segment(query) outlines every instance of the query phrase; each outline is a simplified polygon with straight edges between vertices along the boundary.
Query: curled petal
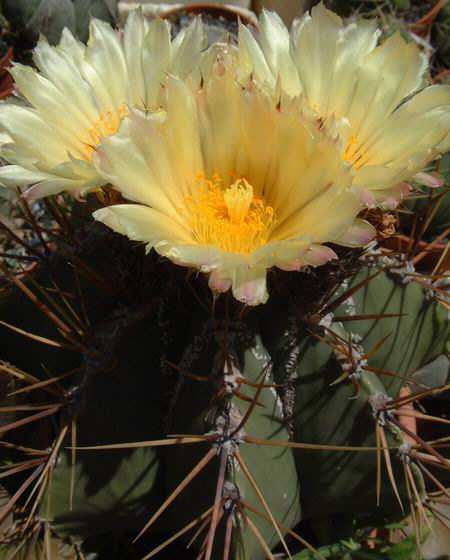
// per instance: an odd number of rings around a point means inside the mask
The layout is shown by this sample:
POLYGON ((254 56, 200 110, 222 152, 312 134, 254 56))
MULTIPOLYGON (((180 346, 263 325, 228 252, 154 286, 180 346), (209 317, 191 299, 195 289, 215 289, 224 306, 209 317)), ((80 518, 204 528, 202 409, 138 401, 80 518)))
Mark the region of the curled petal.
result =
POLYGON ((189 242, 190 239, 187 233, 175 222, 170 218, 161 213, 143 205, 129 204, 121 204, 99 209, 94 212, 93 216, 96 220, 100 221, 118 233, 128 236, 132 240, 145 242, 153 246, 165 242, 169 239, 173 241, 189 242))
POLYGON ((232 284, 231 278, 224 276, 221 270, 215 270, 210 273, 209 280, 208 284, 211 290, 215 293, 223 293, 229 290, 232 284))
POLYGON ((305 253, 302 258, 305 264, 315 267, 320 266, 330 261, 338 258, 337 254, 330 248, 326 246, 322 245, 312 245, 305 253))
POLYGON ((253 268, 243 266, 235 270, 232 281, 232 289, 233 295, 237 300, 250 306, 254 306, 265 303, 269 297, 266 284, 266 269, 262 268, 253 268))
POLYGON ((367 245, 376 235, 376 229, 368 222, 357 218, 352 225, 348 229, 343 236, 336 241, 340 245, 351 247, 359 247, 367 245))
POLYGON ((293 61, 290 55, 290 42, 289 33, 281 19, 277 13, 263 10, 260 19, 260 28, 261 32, 260 37, 261 46, 269 66, 273 74, 279 81, 283 90, 290 96, 295 96, 301 94, 301 87, 299 78, 293 61))
POLYGON ((251 33, 248 28, 240 23, 239 30, 239 76, 241 80, 247 79, 253 74, 260 82, 269 84, 272 88, 275 84, 275 78, 272 73, 260 46, 251 33))
POLYGON ((166 257, 176 264, 184 266, 189 266, 202 272, 207 273, 220 269, 223 265, 223 256, 220 250, 212 246, 204 246, 192 244, 186 244, 174 243, 169 241, 165 241, 155 245, 155 250, 162 256, 166 257))
POLYGON ((305 262, 302 259, 298 258, 296 259, 291 261, 281 262, 277 265, 277 267, 284 271, 290 272, 295 271, 299 271, 305 266, 305 262))
POLYGON ((395 209, 404 198, 409 194, 412 189, 410 185, 406 182, 402 182, 395 186, 390 189, 383 190, 382 197, 379 201, 379 206, 387 210, 391 210, 395 209))
POLYGON ((356 188, 353 188, 352 191, 355 195, 359 196, 360 200, 361 200, 362 204, 368 208, 375 208, 377 204, 377 201, 375 195, 370 190, 361 188, 360 189, 356 188))
POLYGON ((53 178, 51 174, 25 168, 18 165, 7 165, 0 168, 0 185, 8 187, 12 187, 16 186, 21 187, 26 186, 33 182, 35 183, 53 178))
POLYGON ((444 182, 442 178, 438 176, 431 174, 432 173, 419 172, 412 178, 418 183, 424 185, 430 188, 438 188, 443 186, 444 182))

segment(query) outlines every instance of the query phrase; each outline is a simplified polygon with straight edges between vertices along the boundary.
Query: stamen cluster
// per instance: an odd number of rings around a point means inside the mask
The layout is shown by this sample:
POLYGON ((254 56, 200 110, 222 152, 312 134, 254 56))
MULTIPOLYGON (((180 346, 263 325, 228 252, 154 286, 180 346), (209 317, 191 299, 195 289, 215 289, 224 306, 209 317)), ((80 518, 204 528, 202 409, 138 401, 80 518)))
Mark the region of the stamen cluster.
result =
POLYGON ((215 175, 212 179, 205 179, 198 177, 198 183, 195 194, 188 200, 188 206, 193 233, 197 242, 203 245, 212 245, 228 252, 247 255, 267 243, 270 229, 274 222, 274 212, 272 207, 265 204, 263 200, 254 196, 253 187, 243 178, 236 181, 230 186, 225 189, 219 176, 215 175))

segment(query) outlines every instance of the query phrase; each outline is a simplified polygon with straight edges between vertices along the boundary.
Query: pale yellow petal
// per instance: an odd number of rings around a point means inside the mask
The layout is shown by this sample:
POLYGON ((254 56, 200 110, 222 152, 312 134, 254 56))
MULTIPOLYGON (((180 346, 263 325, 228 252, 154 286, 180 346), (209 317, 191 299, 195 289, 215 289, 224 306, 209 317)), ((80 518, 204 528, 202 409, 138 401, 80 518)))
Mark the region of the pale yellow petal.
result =
POLYGON ((146 206, 133 204, 123 204, 106 207, 98 210, 93 213, 94 218, 103 223, 115 231, 130 238, 131 240, 144 242, 152 247, 167 243, 171 244, 184 242, 189 243, 191 240, 184 230, 175 222, 163 214, 146 206))
POLYGON ((302 119, 300 115, 284 113, 278 117, 280 125, 278 138, 279 142, 276 148, 279 160, 278 174, 274 184, 277 185, 276 194, 276 199, 269 198, 276 212, 279 227, 283 227, 284 222, 318 196, 335 196, 331 193, 351 185, 352 175, 350 168, 341 159, 339 143, 323 131, 305 126, 306 117, 302 119), (296 119, 301 122, 295 123, 296 119))
POLYGON ((160 255, 165 257, 177 264, 183 266, 188 266, 205 273, 221 269, 224 259, 224 253, 215 246, 194 244, 193 242, 182 244, 178 242, 161 242, 154 247, 160 255))
POLYGON ((53 126, 57 126, 59 131, 64 131, 67 144, 73 148, 78 149, 76 139, 86 137, 86 130, 92 126, 92 123, 81 107, 80 109, 75 102, 68 103, 65 94, 59 91, 57 87, 49 80, 44 77, 28 66, 17 64, 11 71, 17 86, 22 94, 29 102, 42 116, 48 123, 52 123, 53 126))
POLYGON ((79 174, 74 172, 68 173, 56 168, 46 172, 41 171, 35 168, 27 168, 16 165, 7 165, 0 167, 0 185, 14 189, 17 187, 26 187, 33 184, 24 194, 28 200, 34 200, 52 194, 57 194, 65 190, 72 192, 82 192, 86 185, 92 186, 96 186, 102 183, 100 178, 91 167, 91 173, 87 175, 82 170, 78 169, 79 174))
POLYGON ((49 179, 54 179, 55 177, 48 173, 42 172, 36 169, 29 169, 16 165, 6 165, 0 167, 0 183, 2 186, 13 187, 24 187, 30 185, 28 184, 37 183, 49 179))
MULTIPOLYGON (((237 175, 247 177, 256 190, 258 196, 267 193, 266 185, 271 182, 268 176, 276 151, 274 146, 275 138, 273 133, 274 127, 275 111, 271 110, 272 105, 271 98, 255 89, 240 95, 239 104, 239 134, 238 143, 234 146, 235 170, 237 175)), ((225 123, 225 126, 232 126, 232 123, 225 123)))
POLYGON ((53 167, 62 161, 68 158, 68 149, 63 136, 56 130, 51 128, 39 114, 38 112, 32 109, 11 104, 0 104, 0 125, 21 148, 23 152, 41 163, 45 168, 49 168, 53 167))
POLYGON ((339 117, 346 116, 351 105, 358 77, 357 68, 364 63, 364 59, 375 47, 380 33, 376 28, 376 21, 358 21, 340 29, 338 35, 332 76, 328 80, 328 87, 325 87, 318 105, 322 107, 325 115, 333 114, 339 117))
POLYGON ((240 86, 235 82, 234 77, 230 69, 232 63, 230 57, 225 55, 220 58, 220 62, 213 62, 211 69, 205 70, 205 81, 203 90, 199 93, 197 98, 202 151, 204 157, 205 173, 210 177, 217 172, 226 184, 233 182, 232 173, 237 173, 236 164, 237 158, 236 154, 238 150, 244 150, 241 140, 241 126, 240 121, 242 117, 240 93, 240 86), (228 68, 227 72, 222 70, 228 68))
POLYGON ((90 86, 85 81, 81 73, 81 69, 84 64, 84 57, 85 47, 75 39, 74 39, 69 30, 65 29, 62 35, 61 43, 59 47, 54 47, 50 46, 45 38, 41 38, 33 53, 33 58, 42 75, 55 85, 64 96, 68 99, 86 115, 92 124, 98 117, 98 110, 90 86))
MULTIPOLYGON (((153 118, 133 111, 123 122, 119 133, 104 140, 94 159, 95 164, 100 173, 118 189, 128 199, 146 204, 180 222, 186 222, 186 201, 187 185, 193 181, 197 173, 202 172, 202 165, 199 153, 194 149, 194 144, 198 138, 198 131, 190 129, 187 122, 193 117, 190 113, 181 114, 173 113, 170 120, 153 118)), ((182 112, 183 106, 182 100, 178 96, 178 101, 181 106, 177 108, 182 112)))
POLYGON ((124 52, 117 33, 107 23, 93 18, 90 24, 90 35, 85 55, 85 62, 81 70, 86 80, 92 85, 98 106, 101 111, 114 111, 122 104, 127 101, 127 83, 128 78, 124 52))
POLYGON ((448 135, 450 128, 450 86, 432 86, 420 92, 391 115, 365 146, 363 145, 361 149, 370 165, 378 165, 383 164, 393 168, 400 168, 408 165, 411 169, 411 176, 417 169, 417 165, 423 165, 422 159, 427 157, 431 158, 436 155, 437 147, 448 135))
POLYGON ((289 33, 279 16, 274 12, 270 12, 263 10, 260 20, 260 27, 259 40, 267 62, 275 79, 279 78, 282 89, 290 96, 297 96, 301 91, 301 87, 300 82, 296 68, 290 54, 290 38, 289 33))
POLYGON ((140 8, 131 12, 127 18, 123 32, 123 47, 125 59, 127 67, 128 79, 133 85, 130 91, 129 102, 133 105, 143 108, 147 105, 146 86, 144 76, 143 62, 144 50, 140 45, 144 45, 144 39, 146 35, 148 24, 147 26, 140 8))
POLYGON ((264 267, 269 269, 275 266, 283 270, 299 270, 304 264, 302 258, 305 253, 311 246, 311 238, 303 239, 291 239, 283 241, 272 241, 268 243, 254 252, 251 257, 251 262, 252 266, 264 267))
POLYGON ((57 50, 64 54, 68 55, 68 58, 73 60, 77 67, 84 58, 86 49, 86 45, 75 37, 67 27, 62 30, 60 42, 57 50))
POLYGON ((362 204, 358 197, 348 190, 330 189, 311 201, 299 211, 295 213, 274 232, 274 236, 278 239, 287 239, 299 237, 308 237, 315 243, 333 242, 343 236, 358 213, 362 208, 362 204))
POLYGON ((274 87, 276 80, 267 62, 263 52, 257 41, 248 28, 241 24, 239 26, 239 53, 238 78, 242 81, 247 80, 252 74, 259 83, 267 84, 271 87, 274 87))
POLYGON ((187 186, 198 173, 202 173, 204 169, 203 159, 201 151, 196 102, 196 96, 182 80, 173 76, 169 76, 166 86, 166 102, 167 118, 162 128, 167 148, 168 162, 169 167, 171 161, 177 163, 173 168, 173 175, 174 185, 168 188, 175 189, 184 196, 189 195, 190 191, 187 186))
POLYGON ((176 205, 167 195, 167 190, 173 186, 172 174, 167 162, 167 147, 164 142, 161 131, 161 126, 153 121, 145 122, 139 122, 135 115, 124 121, 119 134, 105 139, 95 155, 93 161, 99 172, 105 180, 112 183, 127 199, 145 204, 157 210, 175 218, 177 216, 176 205), (142 148, 143 143, 148 144, 147 154, 142 148), (153 165, 158 161, 157 168, 153 165))
POLYGON ((201 53, 207 46, 207 39, 201 18, 194 18, 192 23, 186 28, 179 32, 172 43, 172 47, 173 51, 170 72, 184 79, 193 71, 198 70, 201 53))
POLYGON ((375 238, 376 234, 376 229, 367 221, 360 219, 356 219, 340 238, 335 240, 335 243, 348 247, 358 247, 365 246, 375 238))
POLYGON ((313 9, 311 15, 306 14, 295 31, 293 51, 293 58, 298 70, 304 93, 308 101, 312 106, 323 114, 328 107, 328 101, 333 82, 335 60, 337 53, 337 45, 342 25, 341 19, 335 14, 327 9, 321 3, 313 9))
MULTIPOLYGON (((142 63, 144 72, 145 92, 144 98, 146 106, 150 109, 156 109, 158 105, 158 100, 165 75, 170 67, 172 56, 172 48, 170 36, 170 29, 167 22, 157 18, 150 22, 143 44, 142 55, 142 63)), ((133 37, 130 35, 130 50, 133 50, 133 37)))
POLYGON ((348 119, 360 144, 364 143, 378 128, 407 95, 417 90, 421 83, 426 65, 426 60, 415 43, 406 43, 399 33, 396 33, 369 54, 358 71, 358 82, 353 96, 352 102, 345 115, 348 119))
POLYGON ((268 299, 269 295, 267 291, 267 285, 266 280, 267 272, 266 268, 250 267, 241 266, 236 269, 232 279, 232 288, 233 296, 239 301, 250 306, 254 306, 266 303, 268 299))
POLYGON ((368 189, 371 191, 381 190, 386 189, 402 180, 402 177, 406 171, 406 162, 402 168, 391 168, 381 165, 366 165, 357 171, 353 180, 353 186, 362 189, 368 189))
POLYGON ((86 192, 86 191, 102 185, 101 181, 97 179, 89 183, 83 180, 79 180, 69 179, 62 176, 54 175, 53 177, 34 184, 25 191, 23 196, 30 201, 36 200, 51 195, 55 195, 64 192, 68 192, 75 196, 79 195, 83 196, 86 192))

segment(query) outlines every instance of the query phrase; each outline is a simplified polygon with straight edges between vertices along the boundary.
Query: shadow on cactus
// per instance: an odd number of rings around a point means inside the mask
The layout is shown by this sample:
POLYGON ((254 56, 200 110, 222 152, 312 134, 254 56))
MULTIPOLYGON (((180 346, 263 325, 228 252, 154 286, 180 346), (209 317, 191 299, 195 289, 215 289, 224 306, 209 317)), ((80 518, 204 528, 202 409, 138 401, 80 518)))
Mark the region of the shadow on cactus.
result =
POLYGON ((346 558, 420 557, 433 524, 446 522, 442 508, 448 501, 448 418, 435 413, 448 388, 448 229, 445 212, 448 177, 432 162, 447 147, 449 91, 442 85, 420 89, 425 62, 419 49, 396 35, 377 46, 378 33, 373 23, 345 24, 320 4, 291 37, 275 14, 264 13, 255 32, 240 24, 238 36, 210 45, 200 19, 193 19, 177 36, 163 20, 146 21, 139 11, 130 15, 122 34, 95 20, 87 47, 65 31, 58 49, 41 40, 36 52, 37 70, 18 65, 12 73, 27 104, 10 101, 0 108, 0 122, 8 139, 0 181, 10 195, 1 222, 2 261, 1 306, 1 558, 194 558, 199 559, 346 558), (414 531, 399 544, 387 535, 408 516, 414 531), (379 78, 380 67, 399 85, 393 94, 379 78), (331 51, 313 38, 326 32, 331 51), (375 108, 368 94, 376 86, 379 94, 375 108))

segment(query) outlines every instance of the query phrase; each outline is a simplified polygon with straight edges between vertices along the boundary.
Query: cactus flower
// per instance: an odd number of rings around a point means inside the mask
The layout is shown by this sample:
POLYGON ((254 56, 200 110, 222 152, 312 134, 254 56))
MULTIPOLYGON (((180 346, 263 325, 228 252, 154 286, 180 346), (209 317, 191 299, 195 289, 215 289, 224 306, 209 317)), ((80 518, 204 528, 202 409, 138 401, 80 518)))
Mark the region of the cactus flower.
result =
POLYGON ((201 88, 169 75, 165 84, 165 98, 161 111, 149 115, 132 109, 116 135, 105 138, 93 158, 98 170, 130 202, 98 209, 93 216, 114 230, 146 245, 177 264, 194 268, 209 275, 209 284, 214 292, 224 292, 231 288, 236 299, 249 305, 257 305, 267 300, 266 275, 268 269, 298 270, 306 266, 318 266, 336 257, 335 252, 324 243, 331 242, 348 246, 365 245, 374 235, 372 225, 356 218, 363 205, 351 189, 351 168, 342 160, 339 136, 324 129, 299 98, 281 105, 254 83, 243 88, 237 79, 235 59, 226 46, 216 48, 212 63, 203 62, 201 88))
POLYGON ((263 12, 260 21, 260 32, 256 40, 247 28, 241 25, 239 36, 239 53, 241 80, 255 79, 276 95, 282 94, 291 97, 302 95, 310 106, 325 123, 331 118, 341 120, 342 125, 340 132, 343 137, 342 158, 354 171, 353 185, 367 206, 382 205, 392 207, 407 191, 404 183, 424 168, 428 162, 450 148, 450 87, 438 85, 423 88, 427 61, 414 42, 406 42, 398 32, 377 46, 380 33, 373 22, 364 20, 353 22, 345 26, 340 18, 320 3, 295 26, 290 34, 276 13, 263 12))
POLYGON ((0 184, 13 187, 34 185, 26 192, 31 199, 66 190, 74 194, 86 192, 105 183, 92 164, 92 157, 102 139, 115 133, 130 108, 136 106, 148 110, 157 109, 161 78, 168 71, 183 78, 198 67, 198 59, 204 46, 204 35, 200 20, 195 21, 172 41, 168 24, 160 19, 148 23, 139 11, 135 11, 129 18, 122 33, 113 30, 109 24, 95 19, 91 21, 89 42, 87 46, 75 39, 68 29, 64 30, 59 46, 51 47, 42 37, 34 52, 34 60, 38 70, 16 63, 11 71, 18 90, 28 104, 8 100, 0 105, 0 129, 3 134, 0 155, 11 164, 0 168, 0 184))

